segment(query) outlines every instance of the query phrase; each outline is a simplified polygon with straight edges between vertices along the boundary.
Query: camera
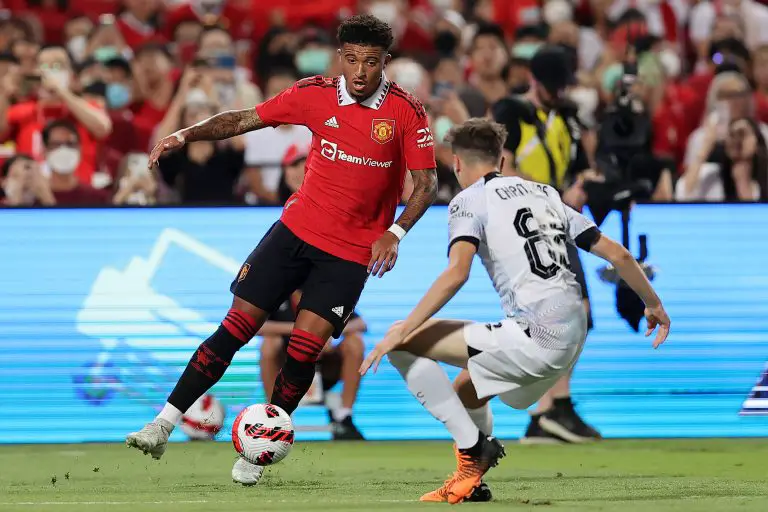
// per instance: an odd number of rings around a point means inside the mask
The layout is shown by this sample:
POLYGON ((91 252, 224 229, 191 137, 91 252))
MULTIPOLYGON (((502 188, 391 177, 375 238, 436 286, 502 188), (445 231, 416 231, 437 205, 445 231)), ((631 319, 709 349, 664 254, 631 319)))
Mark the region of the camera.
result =
MULTIPOLYGON (((584 187, 588 197, 587 202, 597 225, 601 224, 612 210, 620 211, 622 224, 622 244, 629 249, 630 208, 634 201, 651 199, 662 172, 660 165, 655 165, 651 147, 652 141, 651 118, 641 98, 634 94, 633 90, 637 80, 637 65, 632 63, 625 63, 623 73, 615 101, 605 111, 598 133, 598 145, 596 153, 596 165, 606 180, 602 182, 586 182, 584 187)), ((616 284, 616 303, 619 314, 637 331, 644 312, 644 305, 641 300, 619 277, 615 269, 609 266, 597 270, 601 280, 616 284)), ((647 235, 640 235, 639 240, 640 251, 638 261, 649 279, 654 279, 655 268, 644 262, 648 254, 647 235)))

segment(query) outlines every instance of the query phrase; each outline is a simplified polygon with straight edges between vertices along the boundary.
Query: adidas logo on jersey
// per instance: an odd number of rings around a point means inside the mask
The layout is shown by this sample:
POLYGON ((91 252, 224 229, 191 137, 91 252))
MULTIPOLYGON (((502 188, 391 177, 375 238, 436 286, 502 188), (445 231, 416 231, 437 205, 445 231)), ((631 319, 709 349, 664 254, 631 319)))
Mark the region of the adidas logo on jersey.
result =
POLYGON ((339 128, 339 125, 335 116, 333 116, 327 120, 324 124, 329 127, 335 128, 339 128))
POLYGON ((344 313, 344 308, 343 306, 340 306, 332 308, 332 312, 338 316, 340 318, 342 318, 344 313))

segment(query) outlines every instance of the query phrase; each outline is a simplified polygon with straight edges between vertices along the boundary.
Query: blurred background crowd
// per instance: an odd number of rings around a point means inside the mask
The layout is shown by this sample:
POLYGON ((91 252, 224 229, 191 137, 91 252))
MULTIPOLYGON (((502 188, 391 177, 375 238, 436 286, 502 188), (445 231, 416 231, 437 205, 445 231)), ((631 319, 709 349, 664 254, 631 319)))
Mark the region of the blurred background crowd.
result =
POLYGON ((301 185, 311 132, 299 126, 270 128, 220 143, 194 142, 162 162, 158 170, 147 171, 147 151, 162 137, 225 109, 247 108, 282 91, 304 76, 339 74, 334 33, 338 21, 355 12, 369 12, 392 25, 396 41, 386 75, 425 103, 436 139, 440 181, 439 202, 446 204, 457 191, 448 148, 441 142, 450 127, 470 117, 488 115, 493 105, 509 95, 525 93, 530 81, 530 60, 542 44, 558 45, 571 57, 576 75, 566 97, 577 107, 584 148, 591 168, 598 175, 605 172, 605 158, 600 158, 601 126, 611 108, 624 101, 635 117, 648 119, 641 140, 634 140, 633 151, 646 152, 663 171, 654 181, 649 200, 755 201, 768 198, 768 6, 757 0, 93 0, 2 0, 0 15, 0 133, 2 168, 1 202, 6 205, 197 204, 280 204, 301 185), (625 64, 631 59, 633 70, 630 84, 625 64))

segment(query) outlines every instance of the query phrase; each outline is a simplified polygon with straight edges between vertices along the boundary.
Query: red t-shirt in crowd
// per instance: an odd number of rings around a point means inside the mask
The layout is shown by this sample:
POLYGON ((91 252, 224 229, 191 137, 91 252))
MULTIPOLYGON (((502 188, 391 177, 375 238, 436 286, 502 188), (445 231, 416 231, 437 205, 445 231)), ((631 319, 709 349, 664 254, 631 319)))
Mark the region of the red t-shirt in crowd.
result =
MULTIPOLYGON (((12 106, 8 109, 7 116, 9 128, 6 138, 14 141, 16 145, 16 152, 29 154, 40 161, 43 157, 43 151, 42 132, 46 124, 56 119, 65 119, 71 122, 77 129, 80 139, 81 163, 75 172, 82 183, 89 183, 96 168, 97 153, 100 141, 88 131, 86 127, 71 115, 64 106, 43 106, 36 101, 27 101, 12 106)), ((99 102, 89 101, 92 106, 104 109, 103 105, 99 102)))
POLYGON ((53 194, 56 200, 56 205, 67 206, 93 206, 106 205, 111 203, 110 198, 110 191, 103 189, 96 189, 87 184, 79 183, 77 187, 71 190, 65 191, 54 191, 53 194))
POLYGON ((125 12, 118 17, 115 23, 126 43, 131 49, 135 50, 145 44, 151 42, 165 42, 165 39, 161 33, 152 26, 144 23, 140 21, 128 12, 125 12))
POLYGON ((343 77, 327 78, 316 76, 301 81, 277 96, 255 107, 257 114, 267 125, 294 124, 307 126, 314 133, 302 187, 286 202, 281 221, 295 234, 307 243, 342 259, 367 265, 371 257, 371 246, 392 223, 402 191, 406 170, 423 170, 435 168, 434 142, 423 105, 385 77, 372 96, 360 103, 350 96, 343 77))

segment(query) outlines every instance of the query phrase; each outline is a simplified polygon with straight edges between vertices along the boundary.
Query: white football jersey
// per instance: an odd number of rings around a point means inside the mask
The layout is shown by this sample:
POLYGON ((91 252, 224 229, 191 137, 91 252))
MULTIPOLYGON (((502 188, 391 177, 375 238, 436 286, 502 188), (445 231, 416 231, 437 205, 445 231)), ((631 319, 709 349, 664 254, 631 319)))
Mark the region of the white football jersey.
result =
POLYGON ((546 346, 559 346, 558 339, 567 339, 563 334, 573 324, 585 320, 579 285, 571 271, 565 244, 569 242, 588 251, 601 234, 592 221, 562 203, 559 193, 552 187, 520 178, 490 174, 459 193, 451 202, 449 208, 449 230, 451 246, 458 241, 467 241, 476 245, 478 253, 499 296, 504 313, 531 331, 531 336, 546 346))

